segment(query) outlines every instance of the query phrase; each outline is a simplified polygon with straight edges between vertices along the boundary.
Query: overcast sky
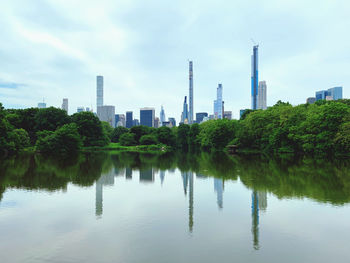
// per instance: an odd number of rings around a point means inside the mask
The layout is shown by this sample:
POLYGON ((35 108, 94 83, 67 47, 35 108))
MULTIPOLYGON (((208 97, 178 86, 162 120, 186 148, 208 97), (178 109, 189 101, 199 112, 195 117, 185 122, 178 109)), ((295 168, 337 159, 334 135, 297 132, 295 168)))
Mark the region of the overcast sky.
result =
POLYGON ((307 97, 314 96, 315 91, 343 85, 343 96, 348 97, 350 82, 350 2, 346 0, 299 0, 258 0, 227 1, 179 0, 174 1, 84 0, 0 0, 0 100, 6 108, 17 108, 34 107, 44 98, 48 106, 60 107, 65 96, 69 99, 69 113, 75 113, 78 106, 96 108, 96 75, 104 75, 104 105, 115 105, 117 114, 131 109, 138 119, 140 107, 155 107, 157 117, 163 104, 166 117, 176 117, 177 123, 180 118, 184 96, 188 94, 188 58, 194 62, 194 112, 204 111, 212 114, 217 84, 222 82, 225 110, 232 110, 235 118, 239 117, 239 109, 250 107, 251 99, 250 74, 251 70, 252 38, 259 43, 259 80, 267 81, 267 105, 272 105, 279 100, 297 104, 304 103, 307 97))

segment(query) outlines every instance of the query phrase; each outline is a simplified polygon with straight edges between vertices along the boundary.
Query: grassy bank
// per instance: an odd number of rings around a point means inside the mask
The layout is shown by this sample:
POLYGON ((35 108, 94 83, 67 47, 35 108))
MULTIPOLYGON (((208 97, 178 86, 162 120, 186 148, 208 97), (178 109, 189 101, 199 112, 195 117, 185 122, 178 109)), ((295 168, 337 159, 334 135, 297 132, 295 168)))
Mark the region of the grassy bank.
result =
POLYGON ((130 152, 138 152, 157 153, 163 153, 171 151, 171 147, 162 144, 152 145, 147 145, 127 146, 123 146, 118 143, 111 143, 107 145, 102 147, 93 146, 95 147, 84 147, 83 146, 82 151, 88 152, 93 151, 109 151, 130 152))

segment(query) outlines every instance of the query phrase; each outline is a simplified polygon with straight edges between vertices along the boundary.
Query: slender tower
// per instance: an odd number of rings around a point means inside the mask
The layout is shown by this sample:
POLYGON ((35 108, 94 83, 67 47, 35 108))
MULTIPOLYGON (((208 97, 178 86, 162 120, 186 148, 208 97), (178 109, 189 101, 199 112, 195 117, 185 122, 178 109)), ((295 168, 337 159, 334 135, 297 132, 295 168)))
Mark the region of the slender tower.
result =
POLYGON ((96 111, 98 107, 103 106, 103 76, 97 76, 96 81, 97 79, 97 87, 96 91, 97 91, 96 95, 97 101, 96 100, 97 105, 95 106, 97 106, 96 111))
POLYGON ((189 114, 188 118, 189 124, 192 124, 193 122, 193 62, 191 61, 189 61, 189 114))
POLYGON ((258 79, 258 45, 255 45, 253 48, 252 62, 251 83, 251 99, 252 97, 251 104, 252 104, 251 107, 252 110, 256 110, 257 108, 258 87, 259 80, 258 79))

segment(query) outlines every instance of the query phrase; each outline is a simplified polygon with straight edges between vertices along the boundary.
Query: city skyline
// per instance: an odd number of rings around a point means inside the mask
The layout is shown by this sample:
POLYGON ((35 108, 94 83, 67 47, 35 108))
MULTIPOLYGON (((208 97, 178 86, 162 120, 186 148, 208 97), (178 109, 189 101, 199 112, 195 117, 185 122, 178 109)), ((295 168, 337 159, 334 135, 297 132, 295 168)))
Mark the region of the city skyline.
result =
POLYGON ((235 8, 235 4, 227 2, 186 4, 180 1, 169 6, 156 1, 135 9, 133 1, 120 5, 107 0, 97 4, 81 2, 71 3, 56 3, 45 1, 30 3, 23 1, 1 2, 0 7, 2 12, 0 32, 5 40, 0 45, 1 54, 0 89, 1 101, 6 108, 18 108, 35 107, 43 97, 48 106, 61 107, 62 98, 69 98, 69 114, 74 113, 78 106, 90 106, 96 113, 96 74, 105 76, 104 95, 104 105, 115 105, 117 114, 132 110, 137 113, 139 108, 146 106, 156 107, 158 116, 159 105, 164 105, 168 116, 172 116, 179 120, 182 109, 183 96, 188 94, 188 58, 195 64, 194 99, 194 112, 211 112, 214 94, 213 89, 220 81, 225 87, 225 110, 233 111, 233 118, 238 118, 239 109, 250 108, 250 73, 251 37, 260 44, 260 80, 267 80, 268 88, 268 107, 280 100, 287 101, 295 105, 305 102, 305 98, 313 96, 316 90, 326 90, 332 87, 344 86, 344 98, 348 97, 346 88, 350 83, 346 69, 349 65, 346 46, 347 36, 343 33, 350 21, 345 12, 350 5, 344 1, 322 2, 314 13, 306 12, 313 5, 300 1, 288 1, 285 5, 276 7, 273 0, 257 3, 239 2, 240 8, 235 8), (245 27, 246 18, 256 7, 261 11, 245 27), (207 31, 198 30, 206 25, 207 31), (157 23, 161 18, 162 24, 157 23))

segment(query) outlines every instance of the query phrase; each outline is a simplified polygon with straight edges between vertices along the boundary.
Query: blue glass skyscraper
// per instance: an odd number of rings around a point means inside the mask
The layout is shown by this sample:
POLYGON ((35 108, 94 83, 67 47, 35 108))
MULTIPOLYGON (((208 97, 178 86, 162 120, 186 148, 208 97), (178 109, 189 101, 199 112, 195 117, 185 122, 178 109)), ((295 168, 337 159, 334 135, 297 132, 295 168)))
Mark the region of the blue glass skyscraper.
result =
POLYGON ((259 81, 258 76, 258 45, 255 45, 253 48, 252 62, 251 69, 252 70, 251 75, 251 107, 254 111, 255 110, 257 109, 258 93, 258 85, 259 81))
POLYGON ((131 128, 133 125, 133 112, 131 111, 127 111, 126 114, 126 128, 131 128))

